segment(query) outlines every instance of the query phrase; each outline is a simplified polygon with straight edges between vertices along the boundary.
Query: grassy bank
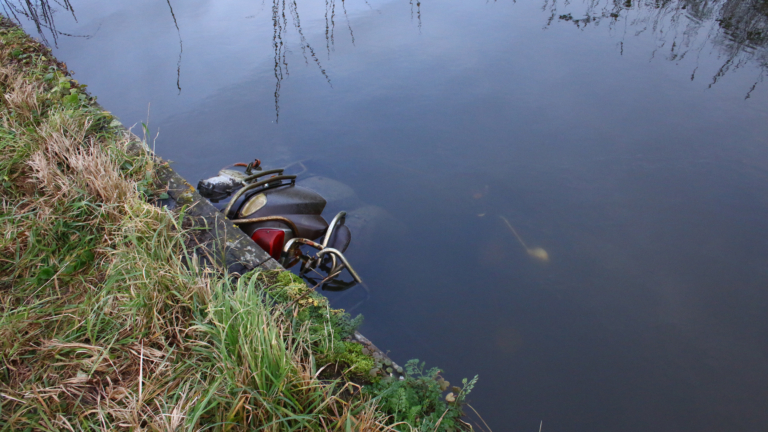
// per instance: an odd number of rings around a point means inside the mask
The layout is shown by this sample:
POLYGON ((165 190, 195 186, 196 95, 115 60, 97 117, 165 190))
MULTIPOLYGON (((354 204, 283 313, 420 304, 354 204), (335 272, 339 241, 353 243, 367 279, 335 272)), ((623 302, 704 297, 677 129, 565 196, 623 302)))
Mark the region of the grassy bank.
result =
POLYGON ((463 400, 474 384, 474 380, 452 390, 436 369, 426 370, 414 360, 406 365, 408 376, 404 381, 386 379, 375 359, 363 353, 361 346, 346 340, 360 321, 329 307, 327 300, 288 272, 252 272, 236 280, 197 266, 195 254, 185 247, 187 233, 182 216, 151 204, 164 193, 152 177, 156 162, 110 114, 101 110, 48 51, 6 21, 0 27, 0 83, 4 96, 0 103, 0 171, 2 206, 0 217, 0 424, 1 430, 341 430, 348 431, 465 430, 471 428, 460 419, 463 400))

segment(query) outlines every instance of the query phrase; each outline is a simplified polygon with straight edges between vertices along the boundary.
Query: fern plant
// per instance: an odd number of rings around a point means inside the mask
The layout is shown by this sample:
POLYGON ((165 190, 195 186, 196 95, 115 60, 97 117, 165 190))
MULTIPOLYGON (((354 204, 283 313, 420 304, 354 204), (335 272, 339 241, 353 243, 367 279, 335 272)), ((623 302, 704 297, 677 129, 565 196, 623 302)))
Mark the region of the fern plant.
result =
POLYGON ((425 363, 420 364, 418 359, 412 359, 405 364, 406 375, 403 381, 392 377, 382 379, 378 382, 366 387, 364 391, 373 396, 378 402, 380 409, 390 415, 391 425, 404 422, 425 431, 456 431, 462 429, 459 419, 462 415, 462 406, 466 396, 470 393, 477 381, 477 375, 471 380, 464 379, 462 388, 454 387, 451 392, 443 396, 449 385, 440 375, 440 369, 436 368, 425 369, 425 363))

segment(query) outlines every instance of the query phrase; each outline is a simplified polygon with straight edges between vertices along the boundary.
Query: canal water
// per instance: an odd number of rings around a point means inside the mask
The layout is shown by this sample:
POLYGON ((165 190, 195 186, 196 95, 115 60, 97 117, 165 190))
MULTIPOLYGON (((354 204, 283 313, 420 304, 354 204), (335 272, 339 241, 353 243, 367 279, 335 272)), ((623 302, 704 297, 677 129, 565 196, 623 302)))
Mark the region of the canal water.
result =
MULTIPOLYGON (((440 367, 452 384, 478 374, 481 378, 469 401, 494 431, 755 431, 768 429, 768 87, 768 6, 759 0, 671 0, 666 2, 425 0, 121 1, 70 0, 73 11, 55 3, 41 18, 41 34, 102 104, 129 125, 149 122, 152 146, 191 181, 211 176, 222 166, 259 157, 269 168, 304 160, 304 177, 319 176, 346 184, 358 196, 329 204, 329 212, 347 207, 357 227, 347 256, 370 288, 326 293, 335 305, 366 316, 362 331, 401 363, 414 357, 440 367), (548 261, 527 252, 537 247, 545 249, 548 261)), ((39 34, 16 0, 4 0, 5 13, 15 13, 30 34, 39 34)))

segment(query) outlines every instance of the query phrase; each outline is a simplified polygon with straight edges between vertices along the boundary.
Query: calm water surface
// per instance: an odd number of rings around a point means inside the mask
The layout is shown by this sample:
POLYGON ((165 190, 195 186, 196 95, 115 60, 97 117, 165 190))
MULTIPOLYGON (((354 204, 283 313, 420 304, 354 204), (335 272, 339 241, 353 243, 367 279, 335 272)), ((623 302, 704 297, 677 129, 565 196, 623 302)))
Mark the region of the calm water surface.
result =
MULTIPOLYGON (((367 301, 362 289, 327 294, 336 305, 367 316, 362 331, 401 362, 414 357, 443 368, 452 382, 479 374, 481 380, 469 399, 495 431, 547 431, 759 431, 768 429, 768 121, 768 83, 763 82, 768 66, 768 11, 760 1, 633 3, 506 1, 305 0, 265 2, 189 0, 71 1, 76 16, 56 5, 53 19, 59 36, 43 31, 56 54, 128 126, 149 119, 157 151, 191 181, 213 175, 224 165, 257 157, 274 167, 304 159, 309 172, 351 185, 360 201, 330 204, 328 217, 343 205, 361 208, 348 257, 373 291, 367 301), (499 216, 507 218, 529 247, 544 247, 551 259, 545 264, 530 257, 499 216)), ((20 17, 30 33, 36 26, 20 17)))

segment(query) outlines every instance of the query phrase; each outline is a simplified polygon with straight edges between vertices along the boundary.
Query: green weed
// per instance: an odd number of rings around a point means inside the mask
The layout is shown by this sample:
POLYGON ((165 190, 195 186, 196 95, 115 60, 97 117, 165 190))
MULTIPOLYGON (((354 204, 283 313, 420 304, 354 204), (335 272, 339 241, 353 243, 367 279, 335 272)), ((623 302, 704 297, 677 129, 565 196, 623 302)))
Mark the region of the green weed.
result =
POLYGON ((449 383, 440 377, 440 369, 432 368, 425 371, 425 364, 415 359, 407 362, 405 366, 406 374, 404 381, 391 377, 384 378, 363 390, 374 397, 374 401, 378 402, 379 409, 391 415, 395 423, 402 422, 411 425, 418 425, 418 430, 423 431, 443 430, 447 431, 464 430, 466 424, 459 420, 463 415, 461 408, 465 398, 469 394, 476 384, 478 377, 476 376, 471 380, 464 379, 462 388, 454 387, 448 395, 443 398, 443 392, 448 388, 449 383))

